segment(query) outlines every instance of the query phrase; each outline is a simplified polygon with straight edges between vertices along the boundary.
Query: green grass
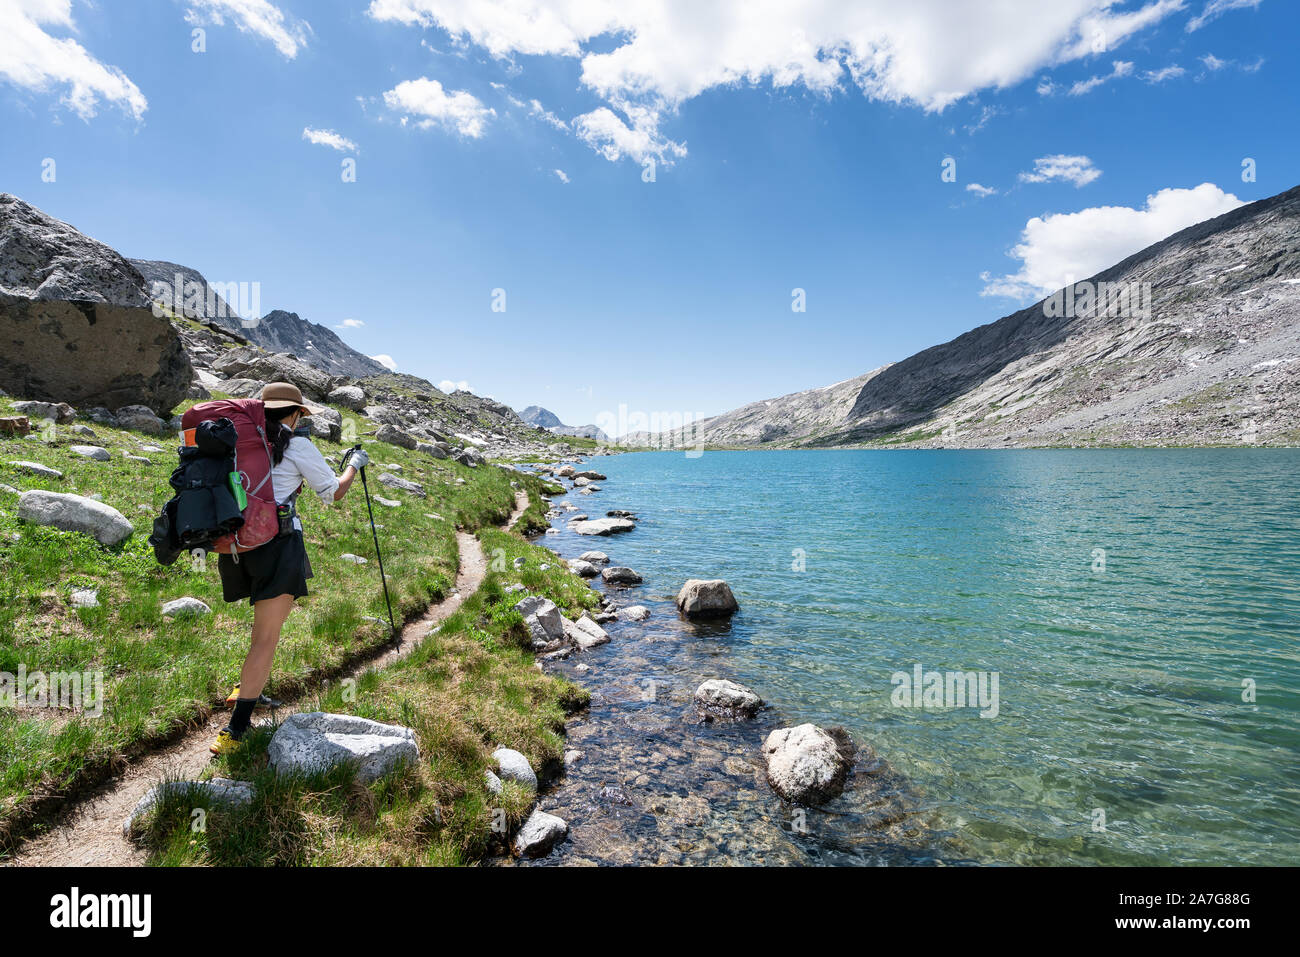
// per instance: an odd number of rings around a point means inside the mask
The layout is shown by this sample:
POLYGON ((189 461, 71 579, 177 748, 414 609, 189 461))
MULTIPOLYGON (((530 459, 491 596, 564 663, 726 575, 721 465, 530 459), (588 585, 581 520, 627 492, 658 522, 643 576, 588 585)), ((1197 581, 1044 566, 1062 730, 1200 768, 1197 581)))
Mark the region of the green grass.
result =
MULTIPOLYGON (((174 436, 154 437, 88 423, 98 435, 90 440, 60 426, 45 435, 48 440, 0 439, 0 482, 23 490, 37 488, 88 495, 96 493, 135 524, 135 534, 121 545, 108 549, 81 535, 29 525, 16 519, 17 497, 0 491, 0 670, 103 672, 106 701, 102 717, 62 711, 0 710, 0 846, 32 823, 44 799, 78 791, 141 751, 207 716, 225 698, 246 653, 253 612, 246 602, 224 605, 214 556, 196 568, 186 556, 171 567, 158 566, 146 541, 154 517, 173 492, 166 481, 176 463, 174 436), (214 614, 187 622, 162 619, 162 602, 190 595, 208 603, 214 614), (62 470, 63 479, 39 479, 7 465, 14 458, 35 461, 62 470), (101 443, 114 457, 106 464, 82 458, 67 449, 67 445, 101 443), (69 594, 78 587, 99 589, 99 609, 73 609, 69 594), (147 465, 122 458, 147 444, 162 447, 147 465)), ((472 530, 504 521, 514 505, 513 473, 492 466, 473 469, 371 441, 370 494, 402 502, 396 509, 373 504, 395 615, 413 618, 448 591, 457 569, 456 524, 472 530), (427 500, 377 484, 378 476, 391 464, 402 466, 401 477, 424 484, 427 500)), ((315 578, 285 627, 268 688, 271 694, 294 695, 385 644, 388 628, 364 618, 386 616, 364 497, 359 483, 345 500, 328 507, 308 492, 299 501, 315 578), (338 558, 347 551, 369 558, 368 565, 352 565, 338 558)), ((336 464, 344 446, 317 439, 327 459, 336 464)), ((12 402, 0 398, 0 414, 12 414, 12 402)))
POLYGON ((484 772, 494 767, 490 752, 502 746, 521 751, 544 777, 562 767, 564 717, 588 705, 588 692, 535 668, 523 622, 506 587, 517 582, 551 598, 573 616, 598 604, 598 595, 565 569, 549 551, 528 543, 515 533, 485 527, 480 533, 490 568, 483 586, 413 653, 382 672, 368 671, 354 687, 337 685, 321 695, 314 708, 413 727, 422 758, 368 786, 355 783, 347 767, 316 775, 279 778, 266 767, 271 729, 259 729, 243 749, 214 763, 212 774, 253 782, 257 797, 246 809, 207 808, 203 829, 196 831, 194 809, 202 803, 182 794, 168 798, 139 825, 138 834, 155 865, 468 865, 499 851, 532 805, 532 795, 510 781, 499 797, 486 791, 484 772))

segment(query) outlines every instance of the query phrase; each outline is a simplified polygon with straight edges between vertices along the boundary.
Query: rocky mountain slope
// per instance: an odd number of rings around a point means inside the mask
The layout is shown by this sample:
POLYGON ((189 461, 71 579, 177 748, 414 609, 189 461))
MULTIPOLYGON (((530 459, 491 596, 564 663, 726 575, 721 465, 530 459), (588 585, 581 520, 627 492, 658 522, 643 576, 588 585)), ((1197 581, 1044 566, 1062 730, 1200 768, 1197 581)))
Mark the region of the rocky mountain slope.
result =
POLYGON ((295 313, 275 309, 260 317, 241 317, 238 306, 245 303, 230 304, 197 270, 164 261, 134 259, 129 261, 142 273, 152 297, 161 299, 177 315, 214 324, 239 334, 255 345, 274 353, 287 353, 299 356, 306 362, 332 374, 358 377, 386 372, 384 366, 347 345, 337 334, 325 326, 302 319, 295 313))
POLYGON ((608 442, 609 438, 604 431, 594 424, 574 427, 565 425, 555 414, 544 408, 534 405, 525 408, 519 415, 524 421, 558 435, 590 439, 602 442, 608 442))
MULTIPOLYGON (((703 421, 693 439, 712 445, 824 446, 870 444, 981 447, 1138 444, 1294 444, 1300 441, 1300 191, 1299 187, 1180 231, 1068 290, 1073 298, 1059 294, 848 383, 758 403, 703 421), (1137 301, 1088 305, 1088 292, 1106 289, 1104 283, 1137 293, 1137 301)), ((641 444, 652 439, 640 434, 627 441, 641 444)))

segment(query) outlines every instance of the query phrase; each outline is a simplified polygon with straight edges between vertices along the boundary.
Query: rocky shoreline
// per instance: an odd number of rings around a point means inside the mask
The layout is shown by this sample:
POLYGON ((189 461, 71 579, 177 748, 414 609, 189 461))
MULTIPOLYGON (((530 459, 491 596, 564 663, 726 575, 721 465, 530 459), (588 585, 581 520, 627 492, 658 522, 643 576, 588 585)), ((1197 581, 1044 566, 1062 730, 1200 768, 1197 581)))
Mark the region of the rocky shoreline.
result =
POLYGON ((534 469, 566 491, 553 497, 543 543, 602 596, 599 612, 570 623, 543 599, 525 598, 517 605, 534 637, 539 667, 561 673, 592 692, 590 711, 569 721, 564 774, 540 794, 536 812, 565 822, 567 839, 556 837, 532 864, 684 864, 935 863, 934 836, 924 820, 922 803, 904 777, 841 727, 821 727, 789 715, 728 673, 730 622, 742 610, 726 581, 694 579, 670 583, 646 582, 636 570, 616 563, 619 536, 642 530, 647 521, 623 508, 584 512, 569 497, 597 495, 608 478, 576 461, 534 469), (583 548, 592 537, 609 542, 600 550, 583 548), (669 595, 654 590, 666 583, 676 590, 669 595))

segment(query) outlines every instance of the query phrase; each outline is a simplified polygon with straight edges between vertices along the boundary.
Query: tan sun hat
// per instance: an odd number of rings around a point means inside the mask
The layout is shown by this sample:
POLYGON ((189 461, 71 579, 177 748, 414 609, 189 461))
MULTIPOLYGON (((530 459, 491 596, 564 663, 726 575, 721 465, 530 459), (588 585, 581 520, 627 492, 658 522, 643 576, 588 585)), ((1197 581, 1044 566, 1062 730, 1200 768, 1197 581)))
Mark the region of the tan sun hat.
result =
POLYGON ((324 411, 323 407, 312 404, 305 401, 299 388, 291 383, 283 382, 268 383, 261 391, 260 398, 267 408, 277 408, 298 407, 302 409, 304 415, 313 415, 324 411))

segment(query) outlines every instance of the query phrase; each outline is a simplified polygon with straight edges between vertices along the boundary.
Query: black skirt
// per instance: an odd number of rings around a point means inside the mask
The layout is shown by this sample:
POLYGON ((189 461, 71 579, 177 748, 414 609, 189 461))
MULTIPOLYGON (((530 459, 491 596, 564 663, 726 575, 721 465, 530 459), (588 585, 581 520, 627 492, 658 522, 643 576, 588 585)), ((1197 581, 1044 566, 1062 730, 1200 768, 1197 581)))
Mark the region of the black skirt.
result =
POLYGON ((229 555, 223 554, 219 556, 218 566, 223 588, 223 598, 228 603, 248 598, 250 604, 289 593, 296 599, 308 595, 306 580, 313 576, 301 530, 290 534, 278 536, 260 547, 238 555, 238 563, 229 555))

